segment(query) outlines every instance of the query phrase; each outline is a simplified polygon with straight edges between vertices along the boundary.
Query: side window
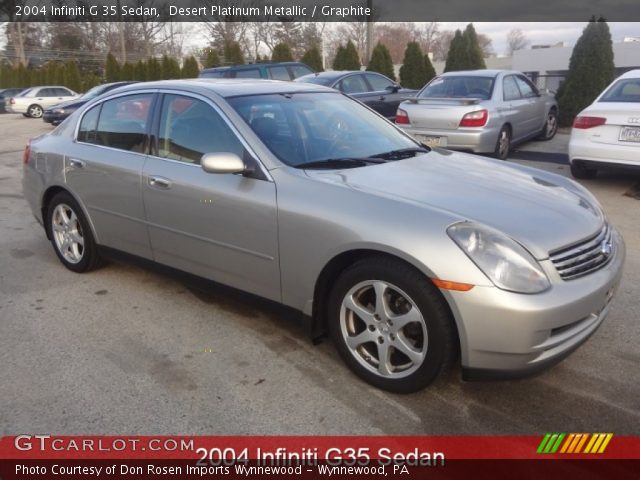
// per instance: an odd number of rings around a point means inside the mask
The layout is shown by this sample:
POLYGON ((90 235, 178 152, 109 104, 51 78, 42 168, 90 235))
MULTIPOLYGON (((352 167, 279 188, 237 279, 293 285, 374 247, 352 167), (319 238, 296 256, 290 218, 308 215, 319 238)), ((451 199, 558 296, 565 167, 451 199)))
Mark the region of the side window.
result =
POLYGON ((339 89, 343 92, 349 94, 367 92, 368 88, 363 79, 362 75, 356 74, 347 77, 341 81, 339 89))
POLYGON ((96 131, 101 105, 94 107, 84 114, 78 130, 77 141, 89 143, 96 143, 96 131))
POLYGON ((303 65, 290 65, 290 69, 293 77, 294 79, 308 74, 314 73, 311 69, 303 65))
POLYGON ((519 76, 516 76, 515 78, 518 86, 524 98, 529 98, 537 96, 537 93, 534 88, 530 83, 530 82, 519 76))
POLYGON ((73 93, 69 90, 65 88, 56 88, 55 91, 55 95, 58 96, 73 96, 73 93))
POLYGON ((133 152, 144 153, 146 134, 147 121, 153 94, 138 94, 120 97, 104 102, 99 119, 96 134, 96 144, 133 152))
POLYGON ((55 89, 51 88, 43 88, 38 91, 35 96, 42 97, 50 97, 55 96, 55 89))
POLYGON ((288 69, 283 66, 274 66, 272 67, 268 67, 269 77, 275 80, 284 80, 288 81, 291 80, 288 69))
POLYGON ((503 80, 503 99, 506 101, 520 99, 520 92, 517 85, 513 75, 508 75, 503 80))
POLYGON ((233 77, 236 78, 262 78, 258 69, 243 69, 235 72, 234 73, 233 77))
POLYGON ((191 163, 199 164, 202 156, 206 153, 229 152, 234 153, 243 158, 244 154, 244 147, 234 133, 217 112, 209 104, 194 98, 177 95, 165 95, 162 106, 159 137, 159 148, 158 153, 160 157, 191 163))
POLYGON ((385 91, 386 88, 394 85, 392 81, 388 79, 383 76, 369 73, 370 74, 365 74, 368 81, 374 91, 385 91))

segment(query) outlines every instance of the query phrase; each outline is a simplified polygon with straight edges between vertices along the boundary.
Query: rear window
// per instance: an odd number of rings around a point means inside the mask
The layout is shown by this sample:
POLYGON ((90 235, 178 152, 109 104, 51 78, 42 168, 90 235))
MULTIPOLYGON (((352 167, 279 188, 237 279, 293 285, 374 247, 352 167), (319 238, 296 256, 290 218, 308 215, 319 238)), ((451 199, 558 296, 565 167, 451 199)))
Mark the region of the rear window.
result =
POLYGON ((233 72, 232 77, 235 78, 261 78, 260 70, 256 69, 243 69, 235 72, 233 72))
POLYGON ((418 97, 425 98, 480 98, 484 100, 490 99, 493 91, 494 77, 462 76, 447 76, 445 77, 439 77, 431 81, 424 89, 419 92, 418 97))
POLYGON ((626 79, 620 80, 612 85, 599 100, 601 102, 625 102, 640 103, 640 78, 636 78, 634 79, 626 79))
POLYGON ((200 72, 199 76, 202 78, 223 78, 224 74, 224 73, 229 70, 222 70, 218 71, 204 71, 200 72))

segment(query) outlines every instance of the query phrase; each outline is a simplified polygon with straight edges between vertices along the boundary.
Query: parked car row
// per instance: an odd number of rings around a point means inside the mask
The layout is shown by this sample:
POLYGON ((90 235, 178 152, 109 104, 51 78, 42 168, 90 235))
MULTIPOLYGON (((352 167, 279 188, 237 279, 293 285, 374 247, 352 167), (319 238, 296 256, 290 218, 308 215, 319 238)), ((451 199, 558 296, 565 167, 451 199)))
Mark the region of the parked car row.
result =
MULTIPOLYGON (((230 81, 201 79, 142 83, 121 87, 86 103, 54 132, 33 139, 24 151, 23 193, 63 266, 80 274, 98 267, 105 252, 120 251, 241 289, 301 311, 315 339, 329 334, 347 365, 360 377, 375 386, 397 392, 412 392, 427 386, 459 358, 465 378, 520 376, 536 372, 562 360, 602 326, 620 280, 625 256, 624 242, 591 193, 570 179, 545 171, 427 146, 354 99, 326 87, 300 82, 230 81)), ((504 94, 503 75, 496 75, 482 95, 489 100, 504 94)), ((495 105, 471 103, 476 109, 498 109, 495 105)), ((469 111, 444 103, 464 118, 469 111)), ((407 113, 418 116, 420 98, 407 113)), ((446 89, 441 98, 452 98, 446 89)))
POLYGON ((0 89, 0 113, 6 113, 6 108, 5 106, 7 101, 11 98, 19 94, 26 89, 24 88, 8 88, 4 89, 0 89))

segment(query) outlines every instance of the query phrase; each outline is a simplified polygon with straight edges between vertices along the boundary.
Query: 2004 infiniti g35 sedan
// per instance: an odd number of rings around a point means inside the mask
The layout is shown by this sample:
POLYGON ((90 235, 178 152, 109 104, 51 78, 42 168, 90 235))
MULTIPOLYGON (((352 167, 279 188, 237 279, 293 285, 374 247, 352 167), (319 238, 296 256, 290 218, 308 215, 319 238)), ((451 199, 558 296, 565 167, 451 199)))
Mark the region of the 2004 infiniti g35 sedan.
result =
POLYGON ((465 378, 528 375, 560 360, 586 340, 603 322, 621 275, 625 252, 622 236, 609 224, 594 196, 572 180, 546 172, 464 154, 425 147, 363 105, 334 90, 318 86, 270 81, 187 80, 136 84, 115 90, 83 107, 52 132, 31 141, 24 153, 24 193, 63 265, 78 273, 96 268, 105 249, 120 250, 277 301, 302 312, 316 338, 330 333, 342 357, 355 373, 375 386, 397 392, 412 392, 429 384, 460 355, 465 378))

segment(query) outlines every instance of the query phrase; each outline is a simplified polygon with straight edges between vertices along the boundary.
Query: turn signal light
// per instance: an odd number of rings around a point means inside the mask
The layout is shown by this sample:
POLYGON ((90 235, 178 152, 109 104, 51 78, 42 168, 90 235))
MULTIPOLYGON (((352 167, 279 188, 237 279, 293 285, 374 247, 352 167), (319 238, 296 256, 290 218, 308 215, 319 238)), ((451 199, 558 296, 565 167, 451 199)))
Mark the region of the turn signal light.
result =
POLYGON ((409 118, 407 112, 401 109, 398 109, 396 113, 395 122, 397 124, 402 124, 406 125, 410 124, 409 118))
POLYGON ((484 109, 468 113, 464 115, 459 125, 461 127, 480 127, 486 125, 488 118, 488 110, 484 109))
POLYGON ((432 281, 435 286, 442 289, 460 291, 468 291, 472 289, 475 285, 470 284, 455 282, 433 278, 432 281))
POLYGON ((605 124, 607 119, 603 117, 585 116, 577 116, 574 121, 573 128, 582 129, 587 129, 599 126, 605 124))

